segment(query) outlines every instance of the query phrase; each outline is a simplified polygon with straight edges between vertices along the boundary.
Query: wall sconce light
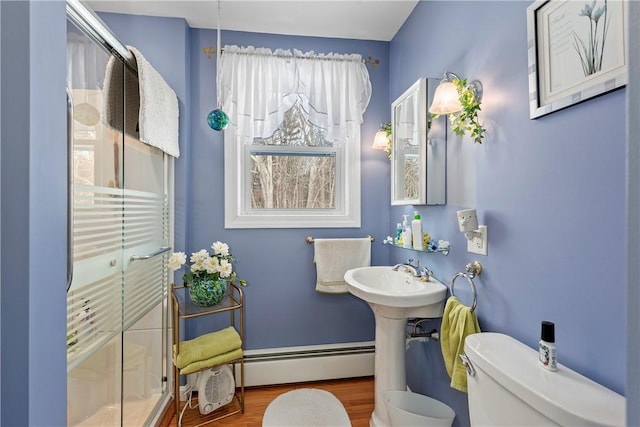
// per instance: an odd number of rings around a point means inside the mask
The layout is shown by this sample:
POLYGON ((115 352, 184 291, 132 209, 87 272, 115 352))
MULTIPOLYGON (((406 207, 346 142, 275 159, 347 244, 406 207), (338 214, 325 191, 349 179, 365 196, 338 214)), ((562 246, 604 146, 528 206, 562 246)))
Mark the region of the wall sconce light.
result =
MULTIPOLYGON (((460 99, 462 94, 460 92, 455 82, 462 82, 458 75, 452 72, 447 71, 436 89, 432 103, 429 109, 429 113, 442 115, 447 114, 456 113, 463 110, 463 106, 460 99)), ((468 84, 462 84, 462 88, 472 94, 474 99, 479 103, 482 99, 483 91, 481 81, 475 80, 468 84)))
POLYGON ((388 138, 386 132, 382 129, 381 129, 376 132, 374 139, 373 146, 372 144, 372 149, 379 150, 383 150, 387 148, 388 142, 388 138))
POLYGON ((483 255, 487 255, 487 226, 478 224, 476 209, 457 210, 457 217, 460 231, 463 232, 468 241, 467 248, 468 252, 476 253, 483 255))
POLYGON ((471 133, 471 136, 476 143, 481 143, 486 130, 478 121, 477 113, 480 109, 480 103, 483 93, 483 88, 480 81, 475 80, 467 84, 466 79, 461 79, 454 73, 446 71, 444 77, 436 88, 431 105, 429 108, 429 113, 437 115, 449 115, 453 132, 462 137, 468 129, 471 133))
POLYGON ((432 103, 428 111, 433 114, 444 115, 458 112, 462 110, 462 106, 459 100, 459 95, 455 85, 452 80, 457 77, 454 73, 446 72, 444 77, 436 88, 432 103))
POLYGON ((375 135, 373 144, 372 145, 372 149, 385 151, 390 159, 391 155, 391 122, 381 125, 381 126, 375 135))

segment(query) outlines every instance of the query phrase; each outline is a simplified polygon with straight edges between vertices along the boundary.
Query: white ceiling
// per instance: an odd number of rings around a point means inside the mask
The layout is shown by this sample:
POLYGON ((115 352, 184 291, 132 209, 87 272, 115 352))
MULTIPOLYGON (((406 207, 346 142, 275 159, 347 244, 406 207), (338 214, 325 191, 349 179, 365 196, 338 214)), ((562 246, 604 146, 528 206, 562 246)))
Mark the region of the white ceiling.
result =
MULTIPOLYGON (((419 0, 225 0, 220 0, 220 29, 264 33, 390 41, 400 28, 419 0)), ((85 2, 95 11, 167 17, 176 17, 185 18, 190 27, 216 29, 218 2, 213 0, 88 0, 85 2)))

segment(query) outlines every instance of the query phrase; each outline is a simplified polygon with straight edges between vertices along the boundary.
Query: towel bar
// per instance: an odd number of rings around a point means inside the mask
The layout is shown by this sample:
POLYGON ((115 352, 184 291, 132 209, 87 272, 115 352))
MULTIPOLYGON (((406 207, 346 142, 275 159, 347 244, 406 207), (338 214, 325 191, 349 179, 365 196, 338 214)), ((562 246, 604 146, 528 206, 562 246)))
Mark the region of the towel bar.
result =
MULTIPOLYGON (((306 237, 305 241, 310 244, 314 242, 314 237, 310 236, 309 236, 307 237, 306 237)), ((374 242, 376 238, 370 235, 365 236, 370 239, 371 242, 374 242)))

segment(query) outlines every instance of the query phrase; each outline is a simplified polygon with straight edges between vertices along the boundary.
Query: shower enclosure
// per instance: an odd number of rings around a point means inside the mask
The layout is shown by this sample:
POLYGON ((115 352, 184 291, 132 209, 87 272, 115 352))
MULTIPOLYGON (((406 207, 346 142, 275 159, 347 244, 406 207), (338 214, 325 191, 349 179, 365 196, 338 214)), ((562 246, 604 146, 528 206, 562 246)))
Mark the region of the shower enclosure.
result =
POLYGON ((167 263, 170 247, 171 226, 170 197, 172 160, 161 151, 139 141, 137 120, 139 107, 136 63, 95 15, 76 1, 67 1, 67 79, 69 146, 69 249, 67 303, 67 417, 69 426, 140 426, 152 424, 167 402, 171 388, 168 372, 168 277, 167 263))

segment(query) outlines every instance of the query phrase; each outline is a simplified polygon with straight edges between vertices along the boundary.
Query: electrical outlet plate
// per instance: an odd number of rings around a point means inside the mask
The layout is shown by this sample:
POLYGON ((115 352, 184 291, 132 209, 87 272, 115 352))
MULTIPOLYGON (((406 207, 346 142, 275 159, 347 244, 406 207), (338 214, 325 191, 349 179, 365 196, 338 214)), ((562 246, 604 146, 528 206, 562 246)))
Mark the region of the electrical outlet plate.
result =
POLYGON ((487 225, 479 225, 478 231, 480 232, 480 236, 479 236, 467 241, 467 252, 474 253, 482 255, 487 255, 487 248, 488 244, 487 239, 487 225))

